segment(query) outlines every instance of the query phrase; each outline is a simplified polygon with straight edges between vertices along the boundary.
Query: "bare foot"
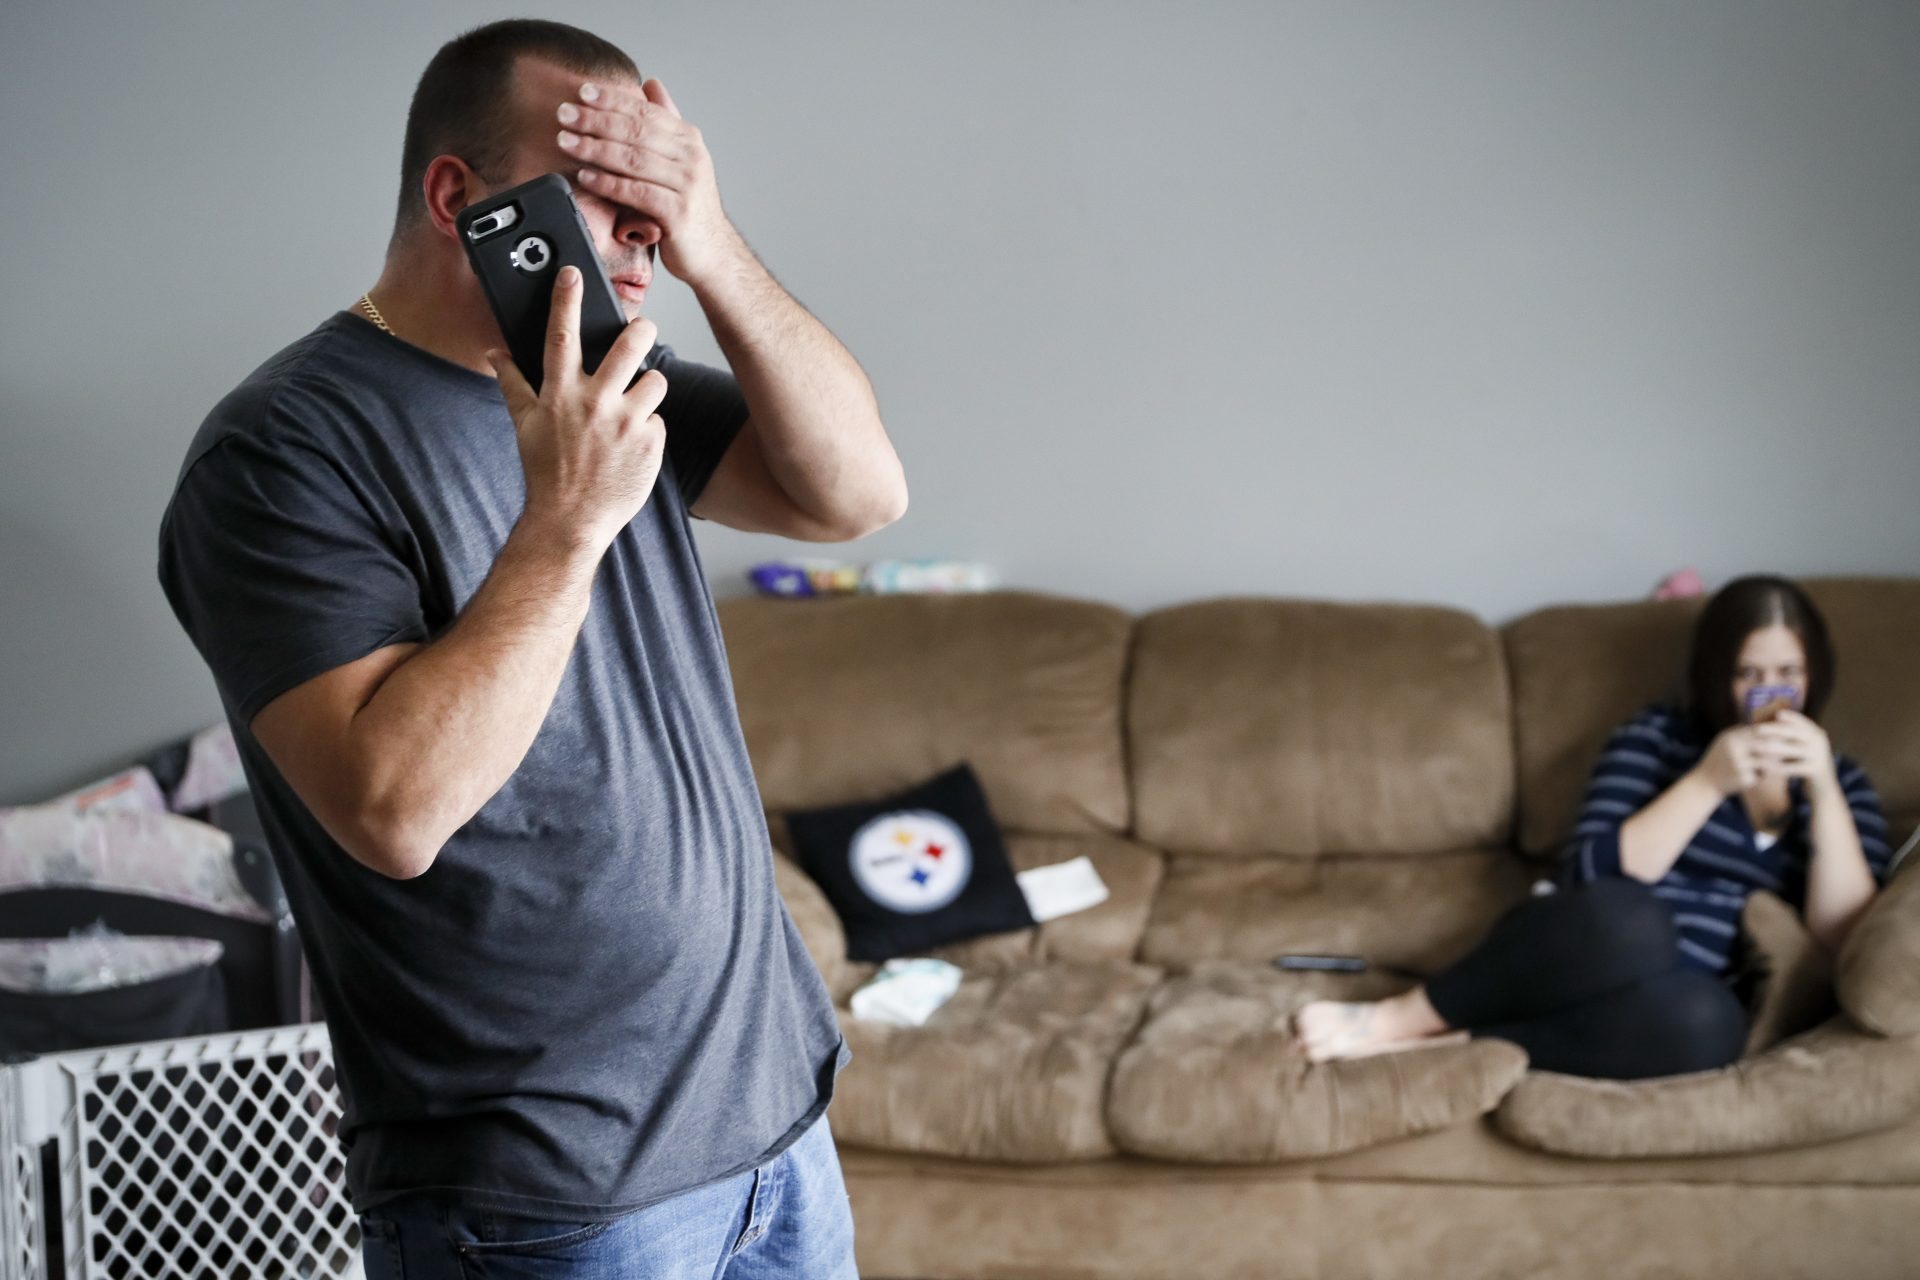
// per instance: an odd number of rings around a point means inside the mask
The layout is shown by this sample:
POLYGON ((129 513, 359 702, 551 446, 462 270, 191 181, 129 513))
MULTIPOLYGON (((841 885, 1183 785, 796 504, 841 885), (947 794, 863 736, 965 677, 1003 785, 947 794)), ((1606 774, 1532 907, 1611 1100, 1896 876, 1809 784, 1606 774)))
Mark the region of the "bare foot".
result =
POLYGON ((1377 1042, 1329 1054, 1313 1061, 1347 1060, 1451 1045, 1464 1045, 1472 1039, 1469 1031, 1457 1030, 1431 1035, 1417 1036, 1404 1039, 1377 1042))
POLYGON ((1294 1034, 1312 1061, 1363 1056, 1396 1048, 1415 1047, 1449 1030, 1425 998, 1424 989, 1417 988, 1386 1000, 1365 1002, 1311 1001, 1296 1012, 1293 1021, 1294 1034))
POLYGON ((1297 1040, 1312 1061, 1323 1061, 1354 1048, 1377 1042, 1378 1002, 1323 1001, 1311 1002, 1301 1007, 1293 1016, 1293 1030, 1297 1040))

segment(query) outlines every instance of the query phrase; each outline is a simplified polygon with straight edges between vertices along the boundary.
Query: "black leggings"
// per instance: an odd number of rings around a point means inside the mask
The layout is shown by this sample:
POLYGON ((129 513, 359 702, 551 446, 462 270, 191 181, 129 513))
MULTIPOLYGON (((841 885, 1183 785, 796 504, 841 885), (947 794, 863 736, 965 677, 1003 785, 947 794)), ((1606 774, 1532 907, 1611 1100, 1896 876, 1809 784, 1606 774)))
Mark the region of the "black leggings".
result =
POLYGON ((1527 900, 1504 914, 1472 952, 1425 984, 1430 1002, 1451 1027, 1515 1042, 1528 1052, 1532 1068, 1589 1077, 1632 1079, 1720 1068, 1740 1058, 1747 1034, 1747 1016, 1738 998, 1720 978, 1681 960, 1671 911, 1643 881, 1609 877, 1527 900))

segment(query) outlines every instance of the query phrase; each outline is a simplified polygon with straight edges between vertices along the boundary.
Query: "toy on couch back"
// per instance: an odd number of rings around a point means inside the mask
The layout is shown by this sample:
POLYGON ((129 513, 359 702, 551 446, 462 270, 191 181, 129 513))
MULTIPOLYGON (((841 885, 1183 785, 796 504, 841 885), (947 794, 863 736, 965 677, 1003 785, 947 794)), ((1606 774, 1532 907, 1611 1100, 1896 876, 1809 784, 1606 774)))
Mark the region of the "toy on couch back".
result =
POLYGON ((1415 1047, 1456 1029, 1520 1044, 1535 1070, 1629 1080, 1712 1070, 1739 1060, 1752 1038, 1747 1012, 1732 984, 1742 912, 1756 890, 1779 895, 1803 914, 1808 931, 1828 950, 1839 949, 1889 873, 1888 829, 1875 790, 1860 765, 1833 750, 1817 719, 1831 692, 1835 661, 1824 620, 1805 592, 1787 579, 1759 575, 1730 582, 1707 604, 1695 627, 1683 701, 1649 706, 1615 731, 1596 764, 1566 851, 1559 890, 1526 900, 1503 916, 1472 952, 1424 984, 1383 1001, 1316 1001, 1299 1010, 1295 1026, 1310 1056, 1322 1060, 1415 1047))

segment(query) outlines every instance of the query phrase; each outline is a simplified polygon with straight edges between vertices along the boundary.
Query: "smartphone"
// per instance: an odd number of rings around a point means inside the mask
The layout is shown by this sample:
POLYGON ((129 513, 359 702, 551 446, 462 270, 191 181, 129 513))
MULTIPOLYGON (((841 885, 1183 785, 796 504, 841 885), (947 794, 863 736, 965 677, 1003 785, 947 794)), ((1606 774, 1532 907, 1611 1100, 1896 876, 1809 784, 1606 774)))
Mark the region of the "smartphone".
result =
POLYGON ((1799 709, 1799 692, 1794 686, 1781 686, 1757 685, 1749 690, 1745 699, 1745 711, 1749 723, 1762 723, 1775 718, 1781 709, 1799 709))
MULTIPOLYGON (((557 271, 566 264, 580 269, 583 286, 579 334, 583 368, 590 373, 596 369, 628 321, 619 298, 598 255, 567 180, 557 173, 549 173, 466 206, 456 216, 456 227, 472 267, 484 289, 512 359, 536 393, 544 376, 544 346, 557 271)), ((651 351, 634 378, 655 362, 651 351)))
POLYGON ((1272 961, 1274 967, 1288 971, 1325 971, 1349 973, 1365 972, 1368 962, 1362 957, 1349 955, 1290 953, 1275 956, 1272 961))

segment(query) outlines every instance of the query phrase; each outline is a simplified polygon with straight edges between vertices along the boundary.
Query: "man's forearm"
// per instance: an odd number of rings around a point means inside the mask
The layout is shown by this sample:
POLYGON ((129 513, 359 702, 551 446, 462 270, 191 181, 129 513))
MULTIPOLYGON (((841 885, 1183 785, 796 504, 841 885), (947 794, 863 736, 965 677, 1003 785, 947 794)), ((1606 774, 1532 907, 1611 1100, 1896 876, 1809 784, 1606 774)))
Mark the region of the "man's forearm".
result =
POLYGON ((365 818, 389 865, 401 876, 424 872, 449 837, 500 789, 524 758, 548 712, 590 602, 593 578, 604 548, 583 543, 571 532, 531 524, 524 517, 507 539, 487 577, 450 628, 395 669, 352 720, 352 749, 366 764, 365 818))
POLYGON ((746 399, 768 470, 792 502, 826 525, 864 528, 896 518, 905 487, 900 465, 884 429, 869 380, 847 348, 776 281, 736 233, 722 264, 691 286, 746 399))

